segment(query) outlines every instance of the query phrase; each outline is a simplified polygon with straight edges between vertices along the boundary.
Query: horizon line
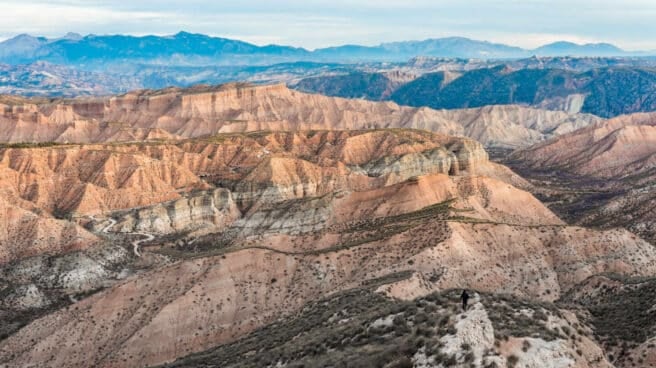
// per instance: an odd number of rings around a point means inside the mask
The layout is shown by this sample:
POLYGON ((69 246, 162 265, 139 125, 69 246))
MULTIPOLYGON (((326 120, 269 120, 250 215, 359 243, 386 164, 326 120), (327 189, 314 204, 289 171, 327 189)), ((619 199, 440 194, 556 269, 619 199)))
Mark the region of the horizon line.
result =
POLYGON ((362 43, 342 43, 323 47, 311 48, 281 43, 260 43, 245 41, 239 38, 233 38, 220 35, 186 31, 181 30, 175 33, 107 33, 103 34, 91 33, 84 34, 73 31, 67 32, 61 36, 56 36, 50 37, 42 35, 33 35, 29 33, 21 33, 5 38, 0 38, 0 43, 22 36, 28 36, 36 38, 44 38, 51 41, 62 39, 71 34, 78 35, 84 38, 91 36, 103 37, 118 36, 125 36, 138 38, 149 37, 173 37, 182 33, 196 35, 242 42, 254 45, 259 47, 274 46, 290 47, 309 51, 313 51, 330 48, 349 46, 377 47, 385 44, 411 42, 423 42, 432 40, 455 39, 465 39, 470 41, 483 42, 496 45, 501 45, 520 49, 526 51, 533 51, 539 48, 559 43, 569 43, 578 46, 582 46, 607 45, 615 47, 626 53, 633 53, 656 52, 656 50, 636 49, 627 49, 614 43, 602 41, 596 42, 579 43, 575 41, 570 41, 566 38, 537 46, 533 48, 529 48, 501 42, 497 41, 480 39, 456 35, 436 37, 431 37, 423 39, 409 39, 386 41, 381 41, 374 44, 362 43))

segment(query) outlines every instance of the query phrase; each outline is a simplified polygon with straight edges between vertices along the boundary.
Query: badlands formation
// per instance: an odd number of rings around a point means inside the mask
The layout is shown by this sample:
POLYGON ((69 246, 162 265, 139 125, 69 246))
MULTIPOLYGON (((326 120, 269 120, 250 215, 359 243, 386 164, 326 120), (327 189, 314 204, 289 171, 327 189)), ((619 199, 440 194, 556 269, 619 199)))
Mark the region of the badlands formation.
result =
POLYGON ((587 225, 606 226, 623 226, 651 241, 656 244, 656 134, 656 113, 621 116, 602 123, 595 124, 515 153, 513 159, 527 177, 535 177, 540 183, 536 186, 547 188, 539 191, 557 201, 573 203, 562 207, 563 212, 576 212, 576 222, 587 225), (557 177, 572 176, 568 180, 559 183, 557 177), (582 194, 573 196, 562 194, 566 192, 582 194))
POLYGON ((0 141, 14 143, 29 142, 93 143, 189 138, 209 136, 221 133, 268 130, 273 131, 287 130, 401 128, 423 129, 445 134, 471 137, 488 146, 512 148, 524 147, 602 120, 591 115, 542 110, 510 105, 457 110, 438 110, 400 106, 392 102, 377 102, 329 97, 295 91, 282 85, 254 86, 237 84, 217 87, 194 87, 187 89, 172 88, 158 91, 139 91, 115 97, 53 101, 0 98, 0 141))
MULTIPOLYGON (((0 123, 1 138, 9 143, 0 148, 0 194, 5 211, 0 212, 0 366, 75 367, 208 366, 221 367, 328 366, 338 361, 350 366, 601 367, 647 367, 654 362, 653 332, 613 334, 613 321, 602 317, 627 308, 612 296, 633 295, 632 282, 649 291, 656 268, 656 248, 624 228, 597 230, 568 225, 527 191, 533 185, 506 167, 490 161, 482 143, 456 135, 475 135, 467 123, 493 133, 492 113, 523 121, 532 111, 498 107, 452 112, 301 94, 279 86, 225 88, 139 92, 106 99, 30 103, 8 98, 0 123), (471 309, 464 313, 457 307, 460 288, 472 289, 471 309)), ((510 125, 538 141, 548 138, 562 121, 537 119, 530 126, 510 125)), ((601 126, 601 120, 566 123, 565 131, 584 125, 601 126)), ((504 146, 519 145, 526 136, 509 134, 504 146)), ((643 304, 635 311, 647 322, 652 311, 643 304)))

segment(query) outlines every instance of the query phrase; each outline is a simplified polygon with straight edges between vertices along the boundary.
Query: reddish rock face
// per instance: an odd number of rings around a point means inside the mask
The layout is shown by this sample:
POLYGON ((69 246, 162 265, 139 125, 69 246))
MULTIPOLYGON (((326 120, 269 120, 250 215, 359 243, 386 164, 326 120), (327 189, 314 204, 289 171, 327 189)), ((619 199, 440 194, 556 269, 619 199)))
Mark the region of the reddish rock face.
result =
POLYGON ((109 98, 78 99, 65 101, 20 100, 0 102, 0 142, 51 142, 92 143, 162 139, 194 138, 228 132, 329 129, 408 128, 424 129, 445 134, 470 136, 486 145, 515 148, 524 147, 555 135, 563 134, 601 120, 591 115, 571 115, 563 112, 542 110, 516 106, 495 106, 472 109, 452 110, 437 110, 399 106, 393 103, 343 99, 303 93, 288 89, 283 85, 257 86, 228 85, 214 88, 171 89, 156 91, 139 91, 109 98))
POLYGON ((656 151, 656 114, 636 114, 617 117, 606 122, 591 125, 585 128, 524 150, 517 153, 517 157, 537 167, 561 167, 573 173, 601 178, 609 178, 620 177, 632 174, 638 174, 653 162, 656 151))
POLYGON ((473 172, 478 165, 487 165, 487 156, 481 145, 473 141, 416 131, 331 132, 323 131, 310 133, 267 133, 251 135, 233 134, 204 139, 162 144, 68 145, 38 148, 0 148, 0 184, 7 208, 5 221, 23 219, 3 231, 9 249, 1 259, 6 262, 21 255, 32 255, 52 249, 75 249, 88 244, 95 238, 77 225, 53 217, 82 217, 179 200, 193 191, 203 191, 225 182, 234 193, 228 196, 239 197, 240 210, 284 200, 324 195, 338 191, 372 189, 404 181, 411 177, 431 173, 445 173, 468 170, 473 172), (39 234, 41 227, 52 230, 54 238, 49 241, 39 234), (32 226, 35 231, 25 231, 32 226))

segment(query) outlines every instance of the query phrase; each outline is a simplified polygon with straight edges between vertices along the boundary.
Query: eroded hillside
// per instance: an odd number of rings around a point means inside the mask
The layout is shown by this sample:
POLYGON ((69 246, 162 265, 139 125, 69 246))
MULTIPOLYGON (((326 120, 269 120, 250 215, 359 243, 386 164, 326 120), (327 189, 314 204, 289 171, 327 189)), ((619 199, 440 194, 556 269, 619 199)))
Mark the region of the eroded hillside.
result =
POLYGON ((656 114, 634 114, 620 117, 588 127, 515 153, 510 160, 510 164, 518 169, 525 177, 533 179, 535 191, 555 209, 564 216, 580 224, 609 227, 622 226, 652 241, 656 241, 656 191, 654 186, 656 155, 656 114))
POLYGON ((378 280, 362 288, 345 292, 306 306, 300 314, 281 319, 235 342, 181 359, 168 366, 175 367, 254 367, 282 365, 290 367, 324 367, 337 365, 355 367, 387 366, 396 367, 444 367, 457 366, 480 367, 534 366, 547 367, 612 367, 596 344, 590 329, 581 325, 575 314, 548 303, 538 303, 482 293, 476 295, 468 312, 462 311, 458 305, 459 291, 452 290, 428 295, 409 301, 390 298, 373 292, 380 283, 391 282, 408 275, 397 274, 386 279, 378 280))
MULTIPOLYGON (((530 194, 515 187, 528 184, 505 167, 489 161, 481 143, 417 130, 395 130, 232 133, 168 142, 97 144, 2 149, 6 195, 49 221, 55 215, 101 239, 93 249, 106 249, 102 243, 122 238, 126 253, 82 254, 78 263, 67 263, 71 292, 56 295, 69 300, 32 318, 21 330, 10 329, 0 345, 0 364, 14 365, 128 367, 162 364, 190 354, 233 342, 281 318, 291 316, 327 295, 365 286, 373 280, 401 272, 409 276, 376 289, 391 298, 414 299, 440 290, 463 287, 550 302, 555 301, 591 276, 607 272, 631 276, 650 276, 656 272, 656 249, 625 230, 598 231, 568 226, 530 194)), ((26 256, 40 252, 33 249, 4 266, 5 316, 38 307, 60 283, 47 283, 26 256)), ((593 338, 586 342, 585 355, 576 354, 576 345, 560 336, 555 343, 536 341, 536 349, 557 350, 567 362, 605 361, 593 338)), ((502 363, 518 353, 519 340, 508 340, 508 348, 490 359, 502 363)), ((456 342, 444 342, 452 345, 447 355, 463 360, 456 342)), ((492 313, 477 304, 473 312, 492 313)), ((558 325, 576 323, 559 317, 558 325)), ((471 349, 483 351, 487 346, 478 344, 471 349)), ((63 270, 44 267, 59 276, 63 270)), ((494 347, 495 338, 484 340, 494 347)), ((454 313, 444 304, 444 313, 454 313)))
POLYGON ((518 106, 500 106, 447 111, 399 106, 392 102, 378 102, 330 97, 291 90, 282 85, 254 86, 236 84, 217 87, 195 87, 187 89, 169 89, 154 91, 138 91, 115 97, 66 100, 10 100, 0 103, 0 141, 17 143, 26 142, 90 143, 160 140, 206 137, 220 133, 268 130, 277 131, 284 130, 398 128, 417 128, 445 134, 473 137, 486 145, 513 148, 524 147, 602 120, 593 116, 535 109, 518 106))

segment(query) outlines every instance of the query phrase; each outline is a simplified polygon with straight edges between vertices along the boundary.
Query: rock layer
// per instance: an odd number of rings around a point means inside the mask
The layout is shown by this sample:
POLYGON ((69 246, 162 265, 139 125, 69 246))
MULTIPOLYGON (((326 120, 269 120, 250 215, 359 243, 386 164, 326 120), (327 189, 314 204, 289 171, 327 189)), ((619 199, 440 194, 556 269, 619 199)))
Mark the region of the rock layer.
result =
POLYGON ((244 85, 227 85, 218 87, 198 87, 182 90, 173 88, 159 91, 138 91, 109 98, 79 99, 43 102, 0 104, 0 142, 57 142, 90 143, 190 138, 212 135, 222 132, 239 132, 263 130, 357 129, 370 128, 418 128, 451 135, 462 135, 474 138, 487 145, 506 147, 524 147, 553 136, 574 130, 601 120, 591 115, 572 115, 561 112, 534 109, 517 106, 495 106, 472 109, 438 111, 433 109, 404 107, 391 102, 371 102, 363 100, 337 98, 298 92, 281 85, 254 86, 244 85))
POLYGON ((538 176, 553 175, 549 181, 553 182, 564 176, 563 172, 574 177, 563 185, 570 191, 587 191, 592 193, 591 199, 574 200, 582 210, 578 210, 576 219, 579 223, 609 226, 623 226, 652 241, 656 241, 656 188, 653 183, 656 178, 656 113, 621 116, 606 122, 592 125, 574 132, 517 152, 512 157, 529 176, 536 172, 538 176))
POLYGON ((404 181, 414 176, 432 173, 456 174, 487 165, 487 154, 478 142, 417 131, 366 131, 334 132, 229 134, 200 140, 189 140, 164 144, 64 145, 49 147, 0 149, 0 182, 5 210, 0 213, 4 225, 1 233, 0 263, 35 254, 83 248, 93 243, 95 237, 80 227, 63 219, 79 219, 108 212, 140 208, 121 218, 118 228, 130 233, 145 231, 162 234, 226 226, 251 209, 285 200, 324 195, 337 191, 371 189, 404 181))
MULTIPOLYGON (((552 302, 590 277, 604 272, 646 277, 656 273, 656 248, 625 230, 598 231, 568 226, 531 194, 511 185, 520 180, 505 167, 489 162, 481 143, 417 130, 396 130, 233 133, 173 142, 77 145, 48 148, 9 148, 2 151, 5 185, 16 202, 47 212, 63 206, 104 234, 147 232, 159 236, 134 255, 167 257, 168 263, 113 283, 104 290, 37 319, 0 342, 0 364, 11 366, 125 367, 154 365, 235 341, 281 317, 293 315, 315 300, 401 273, 414 275, 403 287, 405 296, 418 297, 441 289, 471 288, 552 302), (71 202, 66 191, 57 190, 58 176, 99 195, 83 195, 71 202), (46 183, 55 178, 49 190, 27 190, 34 183, 46 183), (83 157, 91 167, 73 164, 83 157)), ((563 341, 550 344, 535 340, 535 351, 546 356, 552 352, 564 361, 585 364, 599 357, 599 350, 591 339, 584 355, 571 357, 572 346, 563 341)), ((37 305, 44 300, 27 281, 16 302, 37 305)), ((442 342, 452 348, 466 336, 452 334, 442 342)), ((500 347, 519 354, 518 340, 508 340, 500 347)), ((85 286, 99 280, 74 276, 72 285, 85 286)), ((379 291, 394 296, 399 286, 379 291)), ((528 354, 521 356, 522 361, 534 362, 528 354)), ((474 348, 480 353, 487 345, 474 348)))

